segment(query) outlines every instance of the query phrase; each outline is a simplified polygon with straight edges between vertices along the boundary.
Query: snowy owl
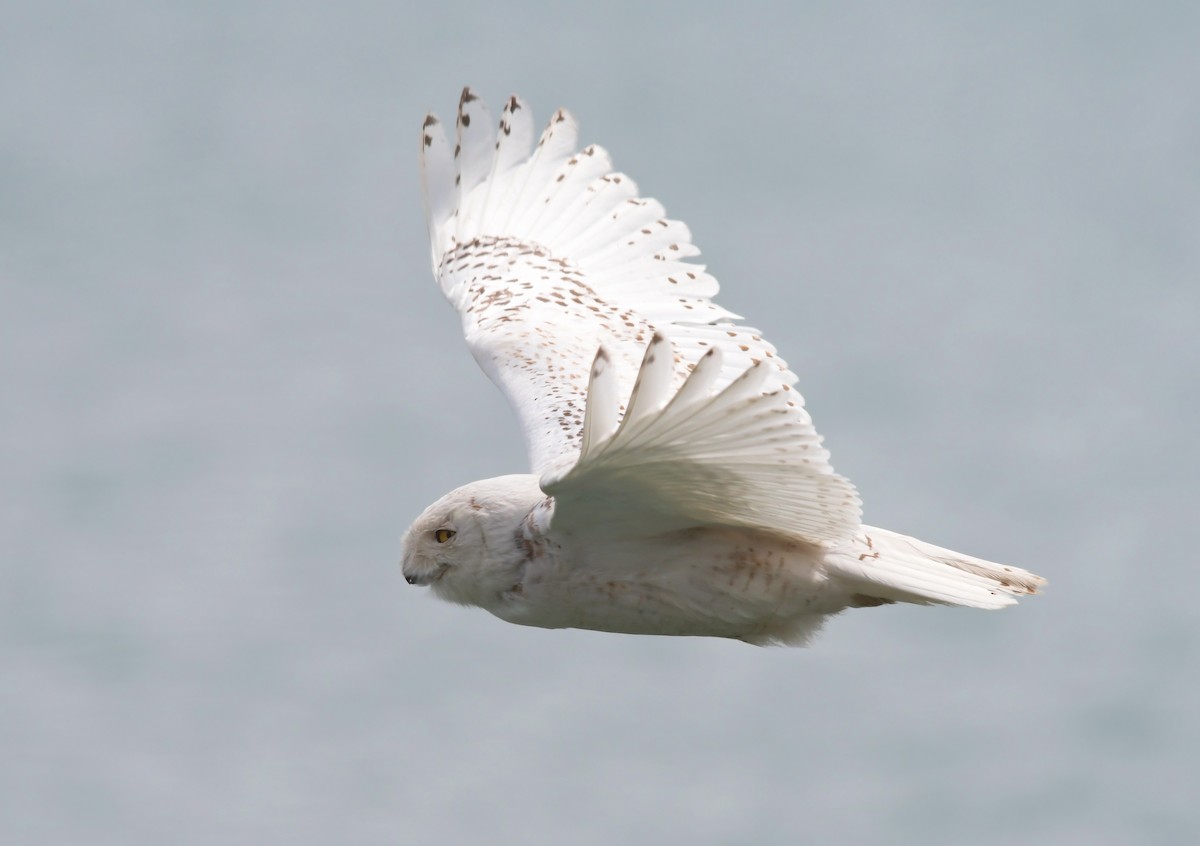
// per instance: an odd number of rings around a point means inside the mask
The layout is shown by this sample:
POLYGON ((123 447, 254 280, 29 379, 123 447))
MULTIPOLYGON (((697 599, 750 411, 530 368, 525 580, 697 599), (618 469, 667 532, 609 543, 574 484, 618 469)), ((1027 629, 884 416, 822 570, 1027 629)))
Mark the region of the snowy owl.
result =
POLYGON ((861 522, 861 502, 852 483, 834 472, 788 367, 770 342, 712 301, 719 284, 696 262, 689 230, 613 168, 608 152, 594 145, 577 149, 577 123, 560 109, 538 138, 525 101, 508 98, 495 131, 484 103, 468 88, 461 94, 453 147, 435 115, 426 116, 421 135, 421 171, 435 277, 459 315, 470 352, 520 416, 533 472, 467 483, 426 508, 404 535, 402 569, 408 583, 430 587, 439 598, 484 609, 507 622, 549 628, 569 627, 622 633, 726 637, 757 644, 803 644, 833 613, 898 602, 1000 608, 1036 591, 1045 580, 1025 570, 980 560, 861 522))

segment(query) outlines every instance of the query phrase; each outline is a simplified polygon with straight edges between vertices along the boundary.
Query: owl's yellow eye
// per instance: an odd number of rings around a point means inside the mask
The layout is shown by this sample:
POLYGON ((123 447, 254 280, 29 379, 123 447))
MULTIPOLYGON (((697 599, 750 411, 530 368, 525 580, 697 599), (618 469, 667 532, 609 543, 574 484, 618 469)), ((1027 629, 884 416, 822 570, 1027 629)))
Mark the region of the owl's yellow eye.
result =
POLYGON ((457 534, 452 530, 443 528, 435 531, 434 536, 436 542, 440 544, 445 543, 457 534))

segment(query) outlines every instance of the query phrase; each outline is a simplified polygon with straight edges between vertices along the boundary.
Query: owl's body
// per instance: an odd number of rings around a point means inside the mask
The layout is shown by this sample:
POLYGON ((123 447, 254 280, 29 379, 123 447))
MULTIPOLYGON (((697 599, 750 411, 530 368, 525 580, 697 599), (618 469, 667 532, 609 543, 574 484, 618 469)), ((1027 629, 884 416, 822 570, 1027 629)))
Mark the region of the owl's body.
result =
POLYGON ((510 623, 547 628, 576 628, 627 634, 726 637, 757 644, 802 644, 817 632, 827 617, 853 607, 871 607, 895 602, 952 604, 994 609, 1012 603, 1012 595, 1034 591, 1041 580, 1021 570, 964 556, 885 530, 866 526, 844 543, 828 547, 761 529, 725 526, 656 527, 650 522, 635 531, 602 520, 577 529, 555 530, 555 501, 544 494, 535 475, 514 475, 476 482, 453 491, 420 516, 405 538, 404 570, 411 584, 428 584, 442 599, 482 608, 510 623), (435 532, 449 529, 454 535, 438 543, 435 532))
POLYGON ((849 592, 826 574, 820 549, 798 540, 790 540, 743 528, 697 527, 632 538, 617 538, 613 543, 599 545, 569 537, 556 539, 553 532, 534 540, 524 580, 502 596, 498 607, 487 609, 509 622, 552 628, 577 628, 633 634, 711 636, 734 638, 756 643, 804 641, 825 616, 842 610, 851 604, 849 592))
POLYGON ((861 504, 852 483, 835 473, 795 385, 796 378, 771 344, 710 300, 719 286, 700 266, 684 260, 697 253, 684 224, 666 219, 658 202, 639 197, 629 177, 612 172, 607 154, 595 145, 576 152, 574 120, 560 109, 534 148, 528 111, 515 96, 506 103, 498 134, 492 134, 482 102, 465 90, 460 106, 453 154, 435 117, 427 118, 422 134, 422 169, 436 277, 460 315, 468 345, 482 368, 504 391, 522 419, 535 475, 506 476, 465 485, 433 504, 416 520, 404 539, 404 575, 450 601, 481 607, 512 623, 550 628, 570 627, 636 634, 719 636, 759 643, 804 643, 826 617, 846 609, 901 602, 999 608, 1036 589, 1044 580, 1023 570, 976 559, 861 523, 861 504))

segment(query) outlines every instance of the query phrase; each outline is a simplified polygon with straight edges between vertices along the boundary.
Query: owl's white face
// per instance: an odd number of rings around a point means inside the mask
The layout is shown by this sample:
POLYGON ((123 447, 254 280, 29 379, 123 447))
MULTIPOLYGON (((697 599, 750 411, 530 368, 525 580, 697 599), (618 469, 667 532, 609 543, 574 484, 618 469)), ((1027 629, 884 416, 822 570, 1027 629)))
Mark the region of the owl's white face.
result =
POLYGON ((535 504, 545 498, 534 476, 505 476, 473 483, 454 490, 427 508, 413 523, 405 534, 403 542, 402 571, 409 584, 431 587, 436 595, 448 601, 487 608, 493 605, 504 591, 510 590, 520 579, 520 572, 526 556, 522 545, 516 541, 523 519, 535 504))

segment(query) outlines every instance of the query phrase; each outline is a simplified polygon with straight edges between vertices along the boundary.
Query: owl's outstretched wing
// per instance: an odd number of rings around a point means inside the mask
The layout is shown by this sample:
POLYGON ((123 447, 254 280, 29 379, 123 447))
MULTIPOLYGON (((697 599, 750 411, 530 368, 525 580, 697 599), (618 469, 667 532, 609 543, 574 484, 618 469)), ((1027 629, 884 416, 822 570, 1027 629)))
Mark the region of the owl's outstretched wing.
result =
MULTIPOLYGON (((804 433, 815 475, 837 481, 843 515, 815 535, 842 535, 858 518, 858 500, 850 483, 833 473, 799 394, 791 388, 796 378, 770 343, 711 300, 719 288, 715 279, 687 258, 699 254, 684 223, 668 219, 658 201, 639 197, 633 180, 613 170, 608 154, 596 145, 577 150, 577 124, 566 111, 556 111, 537 142, 529 109, 515 96, 506 101, 496 132, 482 101, 467 88, 460 99, 453 149, 437 117, 427 116, 421 135, 421 168, 434 271, 444 293, 459 312, 468 346, 485 372, 503 390, 522 422, 532 467, 550 486, 602 480, 585 442, 584 409, 612 424, 589 427, 597 439, 606 440, 622 417, 644 354, 656 335, 670 343, 655 346, 665 363, 655 366, 655 397, 688 394, 689 374, 703 372, 704 396, 719 398, 750 370, 759 396, 767 396, 778 421, 804 433), (589 376, 599 348, 604 348, 606 375, 588 395, 589 376)), ((631 425, 606 448, 604 485, 611 484, 615 467, 639 462, 649 468, 664 441, 634 439, 631 425)), ((730 456, 712 460, 694 449, 672 466, 689 469, 671 483, 676 495, 695 484, 696 496, 722 496, 702 486, 730 480, 708 472, 730 456)), ((699 405, 688 412, 698 420, 706 419, 699 405)))

